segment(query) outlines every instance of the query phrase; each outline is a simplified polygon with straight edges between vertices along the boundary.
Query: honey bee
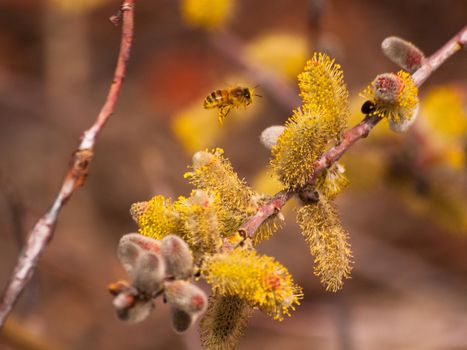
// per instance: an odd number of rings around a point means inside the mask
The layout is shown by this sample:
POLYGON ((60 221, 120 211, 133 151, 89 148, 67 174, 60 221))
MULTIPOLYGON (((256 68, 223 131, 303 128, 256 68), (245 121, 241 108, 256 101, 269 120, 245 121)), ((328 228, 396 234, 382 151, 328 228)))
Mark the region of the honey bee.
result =
POLYGON ((254 88, 236 87, 231 89, 215 90, 205 98, 204 103, 204 108, 207 109, 218 108, 218 119, 221 124, 228 114, 233 107, 245 106, 245 107, 251 104, 253 100, 253 96, 261 96, 254 94, 254 88))
POLYGON ((364 102, 364 103, 361 108, 362 113, 368 115, 372 114, 376 109, 376 106, 374 102, 367 100, 369 101, 364 102))

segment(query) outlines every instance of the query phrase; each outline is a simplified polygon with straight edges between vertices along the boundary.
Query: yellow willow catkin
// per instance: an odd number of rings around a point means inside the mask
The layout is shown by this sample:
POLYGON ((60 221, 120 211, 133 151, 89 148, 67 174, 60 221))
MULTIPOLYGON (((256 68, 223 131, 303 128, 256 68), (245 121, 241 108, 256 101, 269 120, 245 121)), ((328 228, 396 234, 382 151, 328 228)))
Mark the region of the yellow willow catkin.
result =
POLYGON ((339 66, 326 55, 316 52, 312 59, 308 61, 303 72, 298 76, 300 92, 304 104, 294 111, 293 115, 287 121, 283 133, 278 137, 277 142, 272 149, 272 155, 271 166, 278 175, 280 180, 289 188, 296 188, 304 186, 313 172, 314 163, 323 153, 330 143, 340 139, 342 132, 346 126, 349 114, 348 99, 348 93, 343 80, 343 73, 339 66))
POLYGON ((378 75, 374 80, 361 94, 361 96, 371 101, 375 104, 375 109, 372 114, 385 118, 396 125, 412 119, 416 117, 419 102, 418 95, 418 89, 413 80, 412 75, 402 70, 396 74, 392 73, 386 73, 378 75))
POLYGON ((202 189, 215 191, 219 193, 221 200, 225 207, 232 209, 248 210, 251 206, 251 201, 254 191, 246 185, 245 181, 238 177, 229 161, 223 157, 224 150, 218 148, 210 152, 204 151, 197 152, 193 157, 193 171, 185 174, 191 184, 197 188, 202 189))
POLYGON ((285 267, 275 261, 272 257, 256 255, 254 251, 243 248, 237 248, 232 251, 214 255, 206 259, 201 267, 202 274, 208 283, 212 285, 213 295, 236 296, 246 301, 250 306, 258 308, 275 319, 282 320, 284 314, 290 315, 289 308, 294 309, 294 304, 299 304, 299 300, 302 296, 301 288, 294 284, 292 278, 285 267))
MULTIPOLYGON (((220 205, 223 209, 224 216, 219 215, 217 219, 221 220, 224 226, 222 236, 227 237, 235 233, 240 225, 250 216, 255 214, 258 208, 268 197, 257 193, 247 186, 244 180, 240 179, 233 169, 229 161, 223 157, 223 150, 218 148, 210 152, 206 151, 197 152, 193 157, 193 171, 185 174, 185 177, 189 179, 190 183, 197 188, 217 193, 220 199, 220 205)), ((268 238, 278 227, 273 218, 259 228, 258 237, 255 242, 268 238)))
POLYGON ((306 205, 298 210, 297 219, 298 224, 314 258, 315 265, 314 272, 325 286, 327 290, 334 292, 342 288, 344 279, 349 278, 352 268, 352 255, 347 233, 340 223, 335 209, 322 197, 318 203, 306 205))
POLYGON ((261 242, 268 239, 277 231, 282 227, 283 219, 284 218, 280 219, 278 215, 274 214, 266 219, 259 227, 256 231, 253 238, 252 242, 254 246, 258 245, 261 242))
POLYGON ((345 174, 345 170, 344 166, 336 162, 329 168, 324 170, 317 178, 316 182, 315 187, 321 195, 323 195, 328 199, 333 199, 349 184, 349 180, 347 178, 345 174))
POLYGON ((183 236, 193 251, 196 261, 205 254, 212 254, 218 250, 222 243, 222 238, 221 233, 224 229, 223 222, 218 218, 225 216, 220 201, 219 195, 201 190, 194 190, 189 198, 180 197, 175 204, 176 211, 178 212, 182 225, 183 236))
POLYGON ((211 350, 231 350, 236 348, 241 337, 242 337, 252 311, 245 301, 235 296, 223 296, 217 295, 209 298, 208 308, 200 322, 200 331, 201 343, 204 349, 211 350))
POLYGON ((175 211, 172 203, 170 199, 167 199, 160 195, 157 195, 148 201, 135 203, 131 207, 130 212, 133 218, 137 223, 139 227, 139 232, 145 236, 157 239, 161 239, 167 235, 179 231, 180 223, 178 219, 178 215, 175 211))
POLYGON ((319 158, 326 148, 329 138, 327 133, 320 128, 320 116, 315 114, 306 107, 295 110, 293 116, 287 120, 284 131, 278 139, 276 144, 272 149, 272 156, 271 165, 281 181, 288 187, 295 188, 305 185, 313 171, 314 162, 319 158))
POLYGON ((320 115, 320 128, 327 129, 330 137, 339 138, 340 134, 346 126, 349 114, 348 92, 344 81, 343 72, 340 66, 326 54, 315 52, 311 60, 307 61, 304 71, 298 75, 298 83, 303 103, 312 113, 320 115))

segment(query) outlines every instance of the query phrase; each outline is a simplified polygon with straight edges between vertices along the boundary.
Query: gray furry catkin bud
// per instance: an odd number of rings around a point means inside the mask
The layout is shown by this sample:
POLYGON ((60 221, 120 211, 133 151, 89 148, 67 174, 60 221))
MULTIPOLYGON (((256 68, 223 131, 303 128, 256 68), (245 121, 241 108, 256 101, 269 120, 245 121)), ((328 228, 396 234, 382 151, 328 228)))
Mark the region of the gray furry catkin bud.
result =
POLYGON ((411 43, 405 40, 398 37, 393 36, 387 38, 382 42, 381 47, 384 54, 392 61, 397 64, 402 68, 411 73, 415 72, 415 71, 421 67, 425 60, 425 56, 421 50, 411 43))
POLYGON ((176 235, 167 235, 161 242, 161 254, 165 261, 166 275, 174 278, 175 279, 186 279, 191 277, 193 269, 193 255, 186 242, 176 235))
POLYGON ((150 296, 156 293, 161 289, 164 278, 165 269, 164 262, 161 256, 151 252, 147 251, 142 253, 139 259, 137 268, 134 274, 133 286, 142 292, 149 296, 150 296))
POLYGON ((260 138, 261 143, 268 149, 272 149, 272 147, 276 145, 278 139, 283 132, 284 130, 284 126, 270 126, 262 131, 260 138))
POLYGON ((391 73, 384 73, 377 76, 374 81, 375 94, 378 99, 385 102, 390 103, 395 103, 399 97, 404 85, 402 79, 395 74, 391 73))
POLYGON ((180 280, 166 283, 164 294, 167 301, 170 305, 191 315, 198 315, 204 312, 207 306, 207 298, 204 292, 198 287, 186 281, 180 280))
POLYGON ((136 301, 136 303, 130 307, 126 308, 118 308, 118 299, 126 297, 124 295, 120 295, 114 299, 114 305, 116 308, 118 318, 123 321, 127 323, 132 324, 138 323, 146 319, 154 308, 154 304, 150 301, 136 301))
POLYGON ((141 255, 146 251, 152 252, 155 254, 159 254, 160 250, 160 242, 154 239, 146 237, 140 234, 136 233, 130 233, 121 237, 117 251, 117 255, 121 263, 132 279, 136 278, 135 277, 135 269, 137 269, 141 255))

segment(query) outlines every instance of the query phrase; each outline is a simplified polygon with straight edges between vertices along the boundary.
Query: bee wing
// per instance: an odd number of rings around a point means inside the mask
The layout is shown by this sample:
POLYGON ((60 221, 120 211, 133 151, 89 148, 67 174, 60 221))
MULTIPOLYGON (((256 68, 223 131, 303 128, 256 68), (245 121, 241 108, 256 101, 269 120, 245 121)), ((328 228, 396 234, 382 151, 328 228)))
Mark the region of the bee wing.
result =
POLYGON ((229 105, 226 105, 219 108, 218 117, 219 123, 222 124, 224 120, 232 108, 233 107, 230 103, 229 105))

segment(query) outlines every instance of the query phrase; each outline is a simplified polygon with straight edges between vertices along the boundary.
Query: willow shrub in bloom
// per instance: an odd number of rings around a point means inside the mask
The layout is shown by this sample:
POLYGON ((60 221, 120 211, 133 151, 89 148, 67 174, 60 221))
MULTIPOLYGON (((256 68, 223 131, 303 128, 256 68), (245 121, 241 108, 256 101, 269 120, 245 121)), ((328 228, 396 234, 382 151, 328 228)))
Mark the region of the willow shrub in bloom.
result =
MULTIPOLYGON (((302 296, 301 288, 295 284, 287 269, 272 257, 257 254, 255 246, 275 233, 280 225, 282 214, 275 213, 262 222, 253 233, 240 228, 248 219, 256 215, 265 203, 271 204, 272 197, 257 192, 237 175, 222 149, 199 151, 193 155, 191 170, 184 176, 194 188, 189 197, 182 196, 175 200, 158 195, 147 201, 133 204, 130 211, 133 218, 138 225, 141 241, 133 234, 121 240, 118 256, 130 276, 133 285, 117 284, 111 288, 116 296, 115 302, 117 309, 134 316, 133 321, 143 320, 152 308, 152 299, 162 294, 171 307, 172 323, 176 331, 183 332, 206 310, 200 322, 201 342, 208 349, 235 349, 252 309, 257 309, 277 320, 281 320, 295 308, 302 296), (204 279, 211 287, 212 293, 209 302, 203 292, 192 283, 193 279, 204 279), (144 264, 148 260, 158 269, 151 273, 144 264), (135 305, 144 311, 134 312, 135 305)), ((314 261, 314 274, 318 276, 327 290, 335 292, 342 288, 352 269, 352 256, 347 232, 342 226, 332 202, 348 183, 344 167, 336 162, 315 175, 316 163, 330 147, 340 142, 349 116, 348 94, 340 66, 326 55, 317 52, 297 77, 302 104, 282 126, 270 127, 262 133, 261 141, 272 153, 271 168, 281 182, 283 191, 299 195, 303 206, 298 209, 297 221, 314 261)), ((364 93, 373 108, 370 116, 389 119, 390 123, 404 126, 413 119, 418 104, 417 89, 407 72, 380 74, 364 93)))

